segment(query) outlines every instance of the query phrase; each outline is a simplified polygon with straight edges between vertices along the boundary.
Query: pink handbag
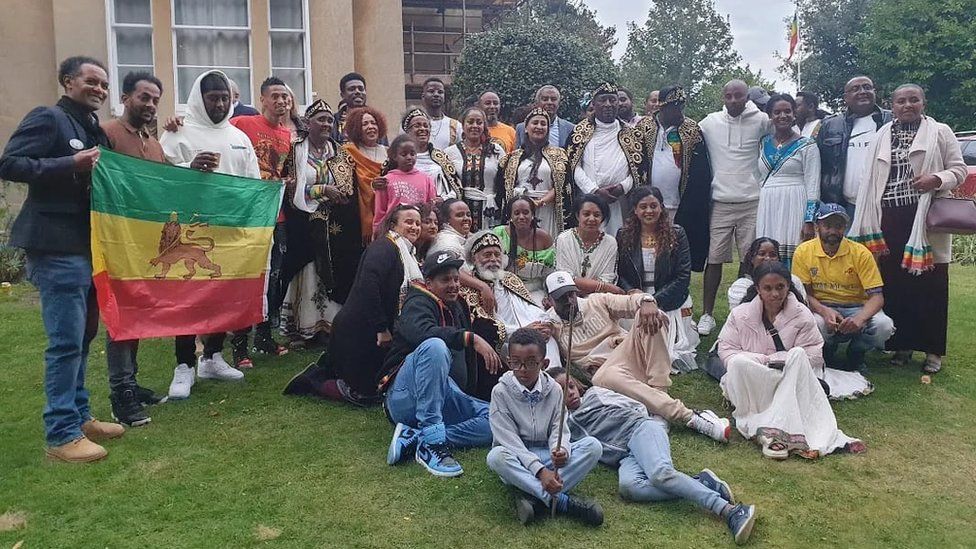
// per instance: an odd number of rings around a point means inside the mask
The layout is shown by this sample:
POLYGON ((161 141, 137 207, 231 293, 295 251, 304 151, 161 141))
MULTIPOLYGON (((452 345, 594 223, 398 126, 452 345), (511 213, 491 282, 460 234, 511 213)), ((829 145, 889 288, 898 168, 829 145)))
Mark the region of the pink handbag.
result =
POLYGON ((960 235, 967 235, 976 234, 976 202, 969 198, 960 198, 938 197, 933 199, 926 217, 927 230, 934 233, 948 233, 960 235))

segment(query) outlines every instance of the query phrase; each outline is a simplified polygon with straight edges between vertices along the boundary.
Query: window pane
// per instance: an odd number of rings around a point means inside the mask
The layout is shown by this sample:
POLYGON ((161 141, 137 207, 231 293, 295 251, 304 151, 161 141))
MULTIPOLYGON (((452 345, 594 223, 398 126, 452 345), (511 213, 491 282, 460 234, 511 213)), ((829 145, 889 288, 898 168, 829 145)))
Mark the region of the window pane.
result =
POLYGON ((177 53, 177 65, 193 65, 209 67, 249 67, 249 50, 248 31, 224 31, 176 29, 177 53))
POLYGON ((126 28, 122 27, 116 29, 116 42, 117 46, 116 51, 119 65, 153 65, 152 44, 152 28, 126 28))
POLYGON ((303 9, 302 0, 270 0, 269 6, 270 10, 270 27, 273 29, 292 29, 301 30, 304 28, 303 23, 303 9))
MULTIPOLYGON (((211 69, 197 68, 178 68, 177 73, 179 93, 179 99, 182 104, 186 103, 193 85, 197 77, 211 69)), ((247 104, 251 103, 250 78, 250 69, 231 69, 222 71, 230 78, 238 84, 241 93, 240 102, 247 104)))
POLYGON ((295 70, 287 70, 277 69, 273 71, 274 75, 284 81, 292 90, 295 95, 296 103, 296 107, 300 105, 307 105, 305 94, 305 71, 301 69, 295 70))
POLYGON ((114 0, 114 20, 116 23, 139 24, 151 24, 151 15, 150 0, 114 0))
POLYGON ((175 21, 177 25, 226 26, 248 27, 248 15, 247 0, 175 0, 175 21))
POLYGON ((304 59, 304 44, 303 33, 287 32, 271 32, 271 47, 272 67, 301 68, 305 66, 304 59))
POLYGON ((112 92, 115 95, 121 97, 121 87, 125 77, 130 73, 139 72, 148 72, 153 75, 154 69, 152 65, 141 66, 125 65, 118 66, 119 85, 119 89, 112 92))

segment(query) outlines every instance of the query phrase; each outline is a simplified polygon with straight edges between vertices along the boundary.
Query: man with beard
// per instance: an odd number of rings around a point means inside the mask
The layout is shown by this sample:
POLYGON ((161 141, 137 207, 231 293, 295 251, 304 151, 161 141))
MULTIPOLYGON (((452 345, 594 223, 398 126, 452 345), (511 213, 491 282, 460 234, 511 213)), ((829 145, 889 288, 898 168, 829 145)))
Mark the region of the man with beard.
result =
POLYGON ((507 154, 514 150, 516 141, 516 133, 515 128, 500 121, 499 116, 501 107, 499 95, 492 91, 485 91, 479 98, 478 105, 485 114, 490 137, 494 140, 501 144, 507 154))
POLYGON ((643 118, 635 113, 633 101, 633 92, 621 86, 618 90, 618 119, 623 123, 633 127, 643 118))
MULTIPOLYGON (((535 106, 540 106, 548 113, 551 121, 549 128, 549 146, 565 148, 574 128, 573 123, 558 116, 561 100, 561 94, 555 86, 545 85, 538 89, 535 95, 535 106)), ((521 148, 527 139, 526 131, 524 122, 519 122, 516 127, 516 148, 521 148)))
POLYGON ((388 417, 396 425, 387 456, 388 465, 392 465, 412 457, 433 475, 441 477, 456 477, 464 472, 452 455, 449 448, 487 446, 492 440, 488 416, 488 403, 465 394, 456 381, 459 368, 463 371, 465 351, 472 350, 483 359, 489 372, 500 373, 502 366, 499 356, 489 343, 472 331, 467 307, 458 299, 460 286, 458 269, 465 263, 460 255, 452 251, 430 253, 424 260, 422 270, 424 282, 411 283, 395 326, 392 345, 384 363, 380 387, 388 417))
POLYGON ((848 81, 844 88, 844 100, 847 111, 827 117, 821 123, 817 138, 821 159, 821 200, 826 203, 838 203, 845 207, 852 218, 859 185, 868 178, 867 172, 875 136, 881 127, 892 120, 891 111, 880 108, 876 103, 876 89, 871 79, 865 76, 857 76, 848 81))
MULTIPOLYGON (((366 106, 367 102, 366 81, 362 75, 354 71, 343 76, 339 83, 340 99, 337 112, 335 114, 335 124, 333 130, 333 138, 339 143, 345 143, 348 137, 345 130, 345 122, 347 114, 350 110, 366 106)), ((387 136, 381 136, 384 141, 387 136)))
MULTIPOLYGON (((474 234, 468 239, 465 252, 467 261, 473 268, 472 274, 492 288, 496 304, 494 314, 486 313, 480 292, 462 285, 460 292, 461 297, 467 304, 472 314, 472 330, 500 350, 510 334, 523 327, 537 330, 547 337, 546 357, 552 365, 561 365, 558 344, 552 336, 552 322, 550 317, 532 298, 521 279, 513 273, 506 270, 508 256, 503 254, 501 240, 493 232, 485 230, 474 234)), ((482 360, 478 360, 474 380, 468 379, 469 394, 489 401, 493 388, 502 372, 489 374, 482 360)))
POLYGON ((822 205, 817 214, 817 237, 798 245, 793 258, 792 271, 804 284, 810 309, 814 314, 824 340, 823 357, 828 366, 853 371, 864 371, 864 355, 871 349, 884 349, 885 342, 893 335, 895 328, 892 320, 882 310, 884 303, 882 278, 876 262, 870 251, 863 245, 844 237, 850 220, 842 205, 828 203, 822 205), (834 362, 834 355, 840 343, 849 342, 845 362, 839 363, 834 362))
POLYGON ((430 142, 435 149, 445 150, 453 144, 461 142, 462 136, 462 127, 459 121, 447 116, 443 110, 446 99, 446 89, 442 80, 436 77, 430 77, 423 83, 421 100, 423 108, 430 120, 430 142))
POLYGON ((593 115, 579 123, 573 131, 567 150, 570 170, 580 194, 594 193, 604 199, 610 206, 610 218, 605 220, 607 234, 614 236, 623 224, 623 198, 632 188, 642 183, 640 166, 643 158, 642 147, 636 131, 618 120, 618 87, 610 83, 603 83, 593 92, 591 104, 594 109, 593 115))

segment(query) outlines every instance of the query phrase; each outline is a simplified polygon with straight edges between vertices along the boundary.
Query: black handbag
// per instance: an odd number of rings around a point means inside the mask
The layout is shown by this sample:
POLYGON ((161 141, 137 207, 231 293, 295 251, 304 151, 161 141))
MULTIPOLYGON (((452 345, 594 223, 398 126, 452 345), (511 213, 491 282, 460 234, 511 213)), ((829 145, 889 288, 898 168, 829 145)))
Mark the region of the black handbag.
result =
MULTIPOLYGON (((776 351, 779 352, 784 352, 786 349, 779 335, 778 331, 767 318, 763 314, 762 321, 767 333, 772 337, 776 351)), ((830 396, 830 388, 828 383, 824 380, 820 378, 817 378, 825 395, 830 396)))

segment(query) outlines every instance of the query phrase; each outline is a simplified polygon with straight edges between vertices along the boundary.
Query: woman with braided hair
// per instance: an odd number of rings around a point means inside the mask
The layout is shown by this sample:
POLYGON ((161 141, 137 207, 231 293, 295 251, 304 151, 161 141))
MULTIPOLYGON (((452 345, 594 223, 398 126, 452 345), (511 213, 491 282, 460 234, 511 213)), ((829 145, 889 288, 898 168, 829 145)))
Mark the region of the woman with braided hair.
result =
POLYGON ((468 107, 462 114, 461 121, 463 130, 461 142, 452 145, 445 151, 448 158, 460 175, 462 185, 463 199, 470 207, 472 218, 472 232, 496 226, 499 219, 495 196, 496 192, 495 179, 500 162, 504 155, 504 149, 498 144, 491 140, 487 130, 485 113, 478 107, 468 107))

